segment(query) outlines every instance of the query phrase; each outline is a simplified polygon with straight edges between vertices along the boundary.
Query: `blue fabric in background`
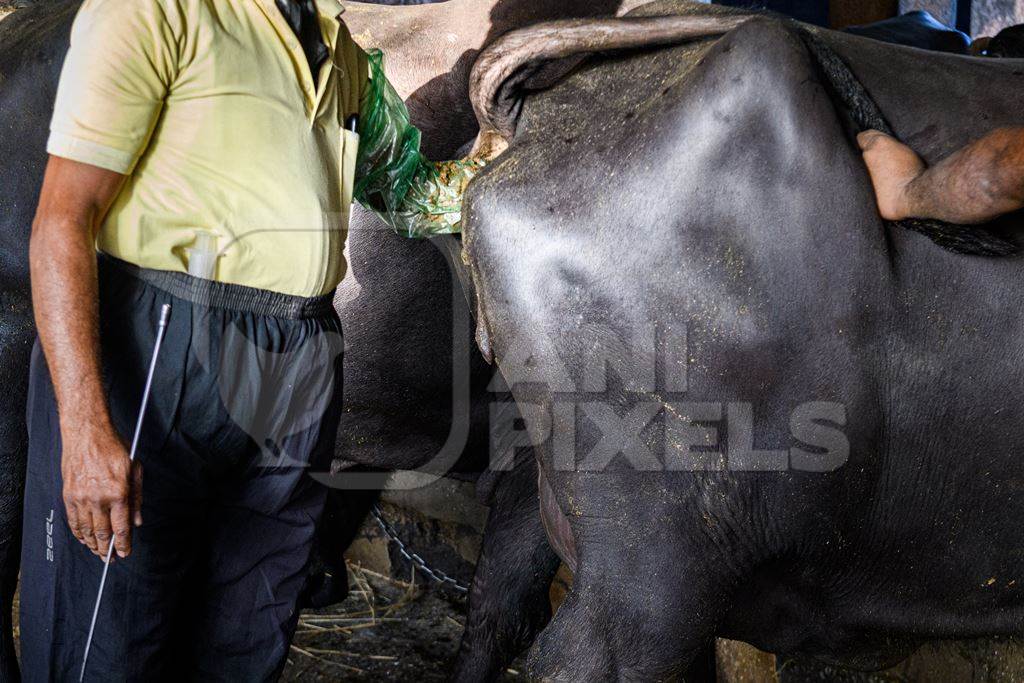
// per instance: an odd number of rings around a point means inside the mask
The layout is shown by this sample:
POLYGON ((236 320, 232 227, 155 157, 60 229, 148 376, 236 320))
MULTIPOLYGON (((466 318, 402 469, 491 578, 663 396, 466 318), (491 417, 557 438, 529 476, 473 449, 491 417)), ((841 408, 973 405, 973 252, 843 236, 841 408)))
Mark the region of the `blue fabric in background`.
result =
POLYGON ((887 42, 931 50, 962 54, 969 54, 971 41, 968 35, 941 23, 930 14, 924 11, 914 11, 901 16, 862 26, 853 26, 842 29, 847 32, 887 42))

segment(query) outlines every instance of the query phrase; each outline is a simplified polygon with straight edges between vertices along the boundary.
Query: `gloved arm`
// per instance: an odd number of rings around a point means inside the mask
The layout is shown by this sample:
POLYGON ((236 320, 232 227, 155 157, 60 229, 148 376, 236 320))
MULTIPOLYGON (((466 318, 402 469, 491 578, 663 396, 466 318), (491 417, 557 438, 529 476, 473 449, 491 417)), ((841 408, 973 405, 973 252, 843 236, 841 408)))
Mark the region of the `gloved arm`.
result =
POLYGON ((386 78, 383 68, 383 55, 378 49, 368 52, 370 79, 361 106, 359 131, 360 145, 357 162, 354 196, 359 203, 376 213, 400 235, 408 237, 427 237, 433 235, 460 232, 462 196, 468 183, 483 167, 483 161, 470 159, 432 163, 420 153, 420 131, 411 125, 407 108, 386 78))

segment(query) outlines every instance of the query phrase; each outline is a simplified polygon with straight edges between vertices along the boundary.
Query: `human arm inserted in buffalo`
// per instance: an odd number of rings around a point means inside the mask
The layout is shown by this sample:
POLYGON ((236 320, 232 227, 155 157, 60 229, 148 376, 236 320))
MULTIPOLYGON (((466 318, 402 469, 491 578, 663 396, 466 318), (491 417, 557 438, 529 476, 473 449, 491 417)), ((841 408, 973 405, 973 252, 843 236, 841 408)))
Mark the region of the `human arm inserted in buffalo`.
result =
POLYGON ((382 53, 376 50, 368 53, 370 80, 361 105, 359 129, 360 140, 354 196, 363 206, 375 212, 399 234, 408 237, 428 237, 432 235, 456 233, 461 230, 462 197, 467 185, 485 164, 482 160, 469 159, 431 163, 420 151, 420 131, 411 124, 407 108, 384 74, 382 53))
POLYGON ((930 167, 910 148, 889 136, 877 131, 865 131, 858 138, 875 190, 881 215, 888 220, 902 220, 906 218, 929 218, 956 224, 975 224, 987 222, 1005 214, 1024 208, 1024 126, 997 129, 930 167))

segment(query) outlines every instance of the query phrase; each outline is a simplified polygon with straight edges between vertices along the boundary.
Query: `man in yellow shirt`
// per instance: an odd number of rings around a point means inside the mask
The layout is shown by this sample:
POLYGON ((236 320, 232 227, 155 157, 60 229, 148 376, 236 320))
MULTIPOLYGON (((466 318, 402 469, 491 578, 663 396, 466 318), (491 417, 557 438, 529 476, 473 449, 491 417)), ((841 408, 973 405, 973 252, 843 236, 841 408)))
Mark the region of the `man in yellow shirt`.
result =
POLYGON ((22 663, 26 681, 65 680, 78 676, 106 549, 113 539, 116 554, 98 617, 87 680, 268 680, 282 670, 297 619, 297 603, 325 493, 305 472, 331 460, 341 406, 341 331, 331 294, 346 273, 342 252, 353 194, 410 237, 458 230, 460 190, 477 166, 458 163, 443 177, 419 155, 419 136, 383 75, 379 55, 367 55, 352 41, 334 0, 85 0, 74 24, 52 119, 47 168, 30 246, 33 300, 40 338, 32 358, 29 410, 30 445, 22 555, 21 632, 22 663), (123 441, 133 430, 161 306, 173 307, 134 466, 123 441))

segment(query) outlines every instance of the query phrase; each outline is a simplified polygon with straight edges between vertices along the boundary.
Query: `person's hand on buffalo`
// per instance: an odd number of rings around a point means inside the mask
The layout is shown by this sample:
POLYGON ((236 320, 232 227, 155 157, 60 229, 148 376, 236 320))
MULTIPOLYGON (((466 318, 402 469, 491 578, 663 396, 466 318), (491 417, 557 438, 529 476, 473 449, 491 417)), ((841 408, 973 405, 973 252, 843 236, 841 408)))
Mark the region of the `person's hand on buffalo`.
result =
POLYGON ((1001 215, 1024 208, 1024 128, 1000 128, 956 152, 932 167, 928 166, 915 151, 889 135, 874 130, 862 132, 857 138, 875 190, 880 215, 887 220, 914 218, 936 219, 958 224, 973 224, 987 222, 1001 215))
POLYGON ((910 148, 892 137, 878 131, 868 131, 858 135, 858 141, 864 154, 864 158, 873 182, 880 215, 887 220, 901 220, 911 216, 911 203, 909 199, 909 187, 927 168, 923 160, 910 148))

